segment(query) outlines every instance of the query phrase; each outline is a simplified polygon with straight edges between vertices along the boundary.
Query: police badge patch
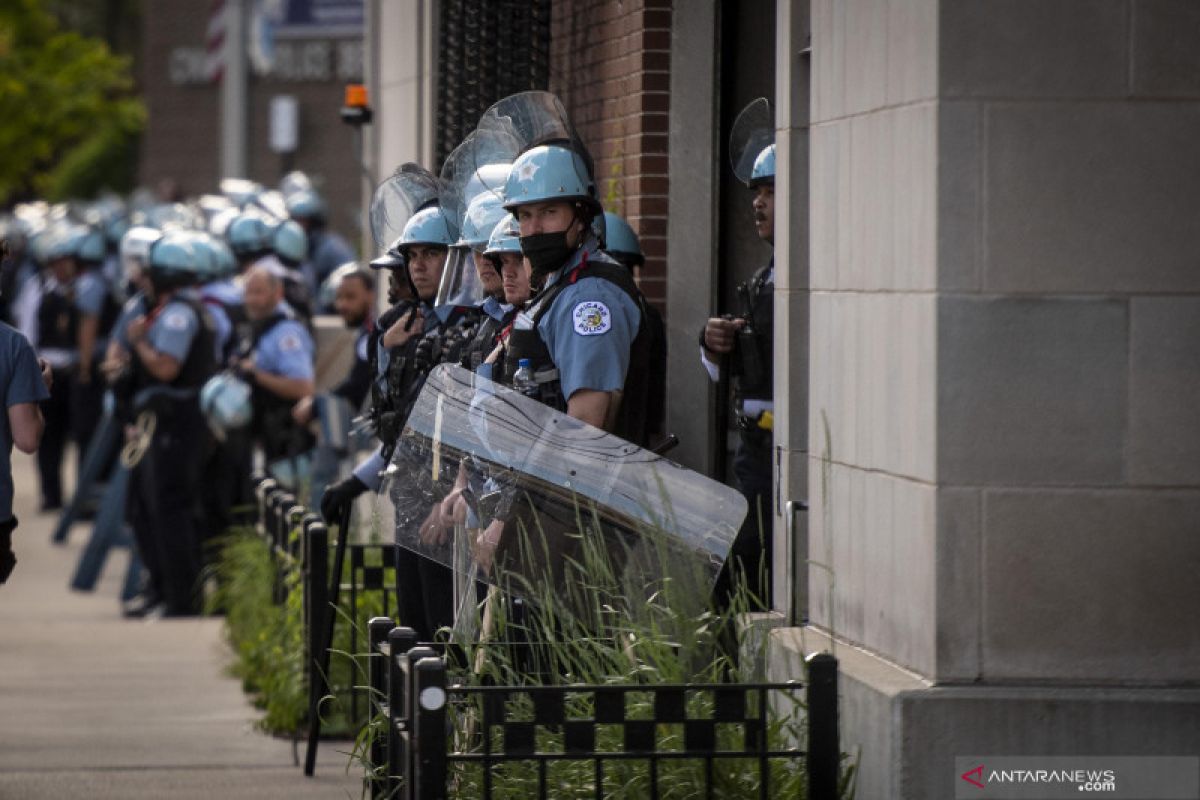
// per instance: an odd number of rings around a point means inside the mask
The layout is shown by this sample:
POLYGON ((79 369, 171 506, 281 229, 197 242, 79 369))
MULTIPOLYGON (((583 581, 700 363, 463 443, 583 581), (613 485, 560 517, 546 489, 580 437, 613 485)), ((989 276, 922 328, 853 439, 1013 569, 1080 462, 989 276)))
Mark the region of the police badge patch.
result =
POLYGON ((611 315, 609 309, 604 303, 597 301, 584 301, 575 307, 573 313, 574 328, 575 332, 581 335, 598 335, 607 332, 611 326, 611 315))

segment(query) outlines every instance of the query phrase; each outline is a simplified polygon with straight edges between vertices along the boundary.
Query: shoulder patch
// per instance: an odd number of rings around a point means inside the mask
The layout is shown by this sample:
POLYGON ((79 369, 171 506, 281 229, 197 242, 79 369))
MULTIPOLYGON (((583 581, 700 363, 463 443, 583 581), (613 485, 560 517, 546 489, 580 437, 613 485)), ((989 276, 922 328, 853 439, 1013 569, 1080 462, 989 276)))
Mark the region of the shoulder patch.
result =
POLYGON ((606 333, 611 327, 611 314, 609 309, 603 302, 595 301, 585 301, 576 305, 572 313, 575 332, 581 335, 598 335, 606 333))
POLYGON ((190 321, 187 313, 182 310, 174 310, 164 315, 164 325, 167 329, 177 331, 186 330, 189 326, 190 321))
POLYGON ((303 347, 300 337, 294 333, 287 333, 279 340, 279 348, 281 352, 293 352, 300 351, 303 347))

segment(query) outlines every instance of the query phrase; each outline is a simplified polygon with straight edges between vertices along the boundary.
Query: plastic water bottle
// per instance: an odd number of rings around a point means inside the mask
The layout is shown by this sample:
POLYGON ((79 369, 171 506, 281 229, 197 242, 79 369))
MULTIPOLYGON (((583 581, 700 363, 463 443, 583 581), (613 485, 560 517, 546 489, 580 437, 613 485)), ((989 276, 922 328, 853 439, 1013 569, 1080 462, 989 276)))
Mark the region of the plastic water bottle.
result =
POLYGON ((537 384, 534 378, 530 359, 520 359, 518 363, 518 368, 513 376, 513 388, 517 391, 527 396, 536 397, 538 393, 538 389, 537 384))

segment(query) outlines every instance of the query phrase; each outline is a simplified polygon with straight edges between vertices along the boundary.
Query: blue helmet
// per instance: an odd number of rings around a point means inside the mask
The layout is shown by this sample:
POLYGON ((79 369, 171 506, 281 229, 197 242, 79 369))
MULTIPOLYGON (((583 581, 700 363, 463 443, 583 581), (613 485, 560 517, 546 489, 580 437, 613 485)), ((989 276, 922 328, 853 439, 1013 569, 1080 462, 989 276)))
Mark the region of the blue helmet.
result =
POLYGON ((413 245, 429 245, 447 247, 455 245, 457 240, 449 220, 442 208, 435 205, 423 209, 413 214, 406 224, 401 235, 392 248, 401 252, 413 245))
POLYGON ((754 162, 749 183, 750 188, 767 183, 774 184, 775 180, 775 145, 773 142, 759 153, 754 162))
POLYGON ((236 260, 227 244, 222 240, 206 232, 195 232, 190 235, 193 246, 197 251, 201 268, 200 281, 205 282, 220 280, 236 274, 237 270, 236 260))
POLYGON ((500 197, 489 192, 483 192, 475 197, 469 204, 464 217, 461 236, 456 246, 480 249, 487 245, 491 234, 501 220, 510 216, 503 206, 500 197))
POLYGON ((521 154, 514 163, 505 183, 504 194, 504 207, 511 212, 520 206, 532 203, 555 201, 577 201, 586 203, 595 210, 599 210, 595 184, 590 175, 583 157, 572 149, 558 144, 546 144, 534 147, 521 154))
POLYGON ((250 423, 253 416, 251 386, 231 373, 226 372, 213 376, 201 388, 199 399, 201 409, 210 427, 218 437, 223 439, 227 432, 244 427, 250 423))
POLYGON ((605 251, 614 256, 619 258, 623 263, 640 264, 644 263, 644 258, 638 237, 626 220, 616 214, 607 211, 603 214, 605 225, 605 251))
POLYGON ((490 256, 498 256, 503 253, 521 253, 519 228, 515 219, 510 215, 498 221, 492 232, 483 254, 490 256))
POLYGON ((206 261, 194 242, 194 233, 190 231, 170 231, 154 242, 150 247, 148 259, 148 270, 151 281, 157 288, 164 289, 183 287, 196 283, 204 273, 206 261))
POLYGON ((285 203, 288 214, 294 219, 325 220, 327 212, 325 203, 319 194, 310 188, 305 188, 288 194, 285 198, 285 203))
POLYGON ((282 261, 298 264, 306 259, 308 251, 307 233, 297 222, 289 219, 278 224, 272 232, 271 245, 274 252, 282 261))
POLYGON ((271 239, 272 229, 268 222, 261 214, 254 212, 246 212, 231 221, 226 232, 226 237, 233 252, 240 257, 255 256, 271 250, 271 239))

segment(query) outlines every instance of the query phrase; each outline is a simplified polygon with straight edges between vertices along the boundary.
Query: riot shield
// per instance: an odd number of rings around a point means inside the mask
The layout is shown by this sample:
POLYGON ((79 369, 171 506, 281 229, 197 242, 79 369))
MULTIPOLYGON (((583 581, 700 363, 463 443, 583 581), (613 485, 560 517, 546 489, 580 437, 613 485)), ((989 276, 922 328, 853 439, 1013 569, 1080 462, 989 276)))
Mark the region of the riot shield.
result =
POLYGON ((611 573, 625 595, 655 592, 664 582, 686 576, 699 593, 709 592, 747 511, 746 500, 734 490, 459 367, 442 364, 430 374, 406 424, 385 474, 387 495, 393 507, 396 543, 404 548, 451 567, 467 590, 457 601, 467 603, 474 594, 473 577, 525 595, 548 590, 556 597, 570 598, 575 588, 564 583, 583 568, 596 574, 611 573))
POLYGON ((383 253, 400 237, 406 224, 413 213, 430 203, 437 201, 444 188, 442 182, 427 170, 413 162, 402 164, 393 175, 381 183, 374 192, 369 213, 370 230, 378 252, 383 253))
POLYGON ((774 143, 775 137, 773 114, 770 104, 766 98, 761 97, 749 103, 740 113, 731 128, 729 147, 729 157, 734 174, 742 182, 749 185, 754 164, 758 156, 765 148, 774 143))

